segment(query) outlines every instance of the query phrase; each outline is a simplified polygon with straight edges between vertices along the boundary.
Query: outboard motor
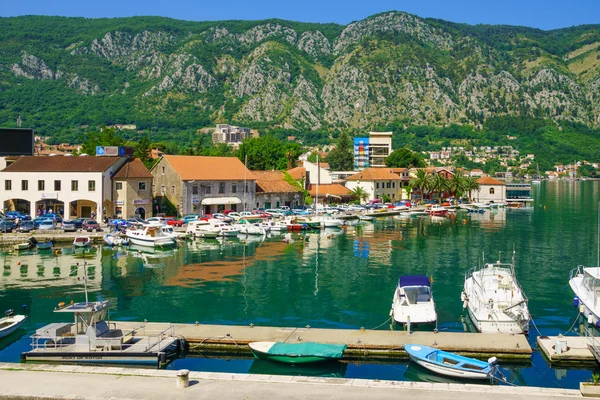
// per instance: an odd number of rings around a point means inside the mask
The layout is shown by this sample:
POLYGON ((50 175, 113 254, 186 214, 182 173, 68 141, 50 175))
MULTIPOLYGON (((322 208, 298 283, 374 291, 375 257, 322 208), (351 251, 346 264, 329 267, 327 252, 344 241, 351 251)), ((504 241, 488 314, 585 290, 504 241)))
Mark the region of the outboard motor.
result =
POLYGON ((5 314, 5 317, 9 317, 14 315, 14 311, 13 309, 9 309, 7 310, 6 310, 4 314, 5 314))
POLYGON ((496 365, 498 363, 498 359, 496 357, 492 357, 487 360, 489 365, 492 366, 496 365))

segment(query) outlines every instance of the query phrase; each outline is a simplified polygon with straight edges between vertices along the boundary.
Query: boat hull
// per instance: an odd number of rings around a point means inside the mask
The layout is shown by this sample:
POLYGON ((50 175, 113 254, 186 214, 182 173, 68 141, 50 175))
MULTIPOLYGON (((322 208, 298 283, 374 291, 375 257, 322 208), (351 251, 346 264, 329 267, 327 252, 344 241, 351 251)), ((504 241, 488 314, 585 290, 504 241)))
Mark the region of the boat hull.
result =
POLYGON ((414 362, 423 367, 435 373, 442 375, 459 378, 470 379, 476 379, 480 380, 484 379, 488 379, 488 374, 484 372, 480 373, 455 369, 450 367, 446 367, 435 363, 428 362, 425 360, 419 359, 410 355, 409 354, 410 359, 414 362))
POLYGON ((70 352, 41 352, 30 351, 21 354, 21 360, 25 362, 52 363, 69 364, 69 363, 78 364, 102 364, 125 365, 133 365, 158 367, 162 364, 166 363, 165 353, 133 353, 129 354, 104 352, 85 353, 85 352, 78 353, 70 352))
POLYGON ((13 315, 13 316, 1 318, 0 321, 0 338, 6 337, 14 332, 26 321, 27 317, 22 315, 13 315))
POLYGON ((130 242, 134 244, 139 246, 152 247, 172 247, 176 245, 176 240, 173 238, 161 238, 154 240, 137 237, 132 236, 128 236, 130 242))
POLYGON ((313 356, 301 356, 299 357, 289 356, 271 355, 256 351, 252 349, 254 356, 258 359, 288 364, 300 364, 319 363, 329 361, 333 359, 328 358, 313 356))
POLYGON ((469 317, 474 325, 478 332, 482 333, 493 334, 497 333, 502 334, 518 334, 527 333, 527 331, 523 331, 520 325, 515 321, 510 320, 500 321, 497 322, 493 321, 478 320, 475 316, 473 311, 471 307, 467 307, 469 317))

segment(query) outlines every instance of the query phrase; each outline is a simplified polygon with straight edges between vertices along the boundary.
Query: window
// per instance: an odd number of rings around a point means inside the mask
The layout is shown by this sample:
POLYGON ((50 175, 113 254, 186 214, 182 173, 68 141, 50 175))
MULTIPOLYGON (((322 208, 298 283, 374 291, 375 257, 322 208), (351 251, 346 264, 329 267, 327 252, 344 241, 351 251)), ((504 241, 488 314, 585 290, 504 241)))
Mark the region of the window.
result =
POLYGON ((54 183, 54 190, 56 191, 60 191, 61 189, 61 181, 59 180, 55 180, 54 183))
POLYGON ((379 182, 376 183, 376 188, 379 189, 379 182))
POLYGON ((395 188, 395 182, 392 182, 392 188, 395 188))
POLYGON ((38 191, 44 191, 45 189, 45 181, 43 180, 38 180, 38 191))
POLYGON ((198 195, 199 193, 199 189, 197 185, 193 186, 192 187, 192 194, 194 195, 198 195))
POLYGON ((391 188, 391 182, 387 182, 387 188, 391 188))
POLYGON ((233 193, 237 193, 237 186, 236 184, 232 184, 231 188, 231 192, 233 193))
POLYGON ((27 191, 28 189, 28 180, 22 180, 21 183, 21 190, 23 191, 27 191))
POLYGON ((161 188, 161 193, 164 195, 166 193, 166 189, 165 185, 162 185, 161 188))
POLYGON ((225 183, 221 182, 220 184, 219 182, 219 194, 221 194, 225 193, 225 183))
POLYGON ((204 186, 203 187, 204 193, 207 194, 211 194, 211 187, 210 185, 206 185, 204 186))
POLYGON ((88 190, 91 191, 95 191, 96 187, 96 182, 93 180, 89 180, 88 183, 88 190))
POLYGON ((146 191, 146 182, 138 182, 138 191, 146 191))
POLYGON ((494 194, 495 193, 495 189, 494 188, 490 188, 489 190, 489 194, 494 194))
POLYGON ((115 190, 122 190, 123 188, 123 183, 121 182, 116 182, 115 185, 115 190))
POLYGON ((165 166, 162 166, 162 175, 165 175, 165 166))
POLYGON ((5 190, 11 190, 12 188, 12 184, 11 180, 5 180, 5 190))
POLYGON ((172 185, 171 188, 171 193, 174 194, 175 194, 175 185, 172 185))
POLYGON ((78 191, 78 181, 76 180, 72 180, 71 183, 71 191, 78 191))

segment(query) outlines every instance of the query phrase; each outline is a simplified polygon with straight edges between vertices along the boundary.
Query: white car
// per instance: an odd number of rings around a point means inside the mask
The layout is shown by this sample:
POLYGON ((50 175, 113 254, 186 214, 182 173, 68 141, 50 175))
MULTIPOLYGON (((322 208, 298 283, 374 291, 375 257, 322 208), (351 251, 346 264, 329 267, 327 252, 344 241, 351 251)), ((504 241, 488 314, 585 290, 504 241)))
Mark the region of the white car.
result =
POLYGON ((229 217, 224 214, 220 213, 214 213, 213 215, 212 213, 212 218, 220 220, 224 222, 232 222, 233 220, 233 218, 229 217))
POLYGON ((152 224, 167 225, 166 218, 160 217, 151 217, 146 220, 147 223, 152 224))
POLYGON ((264 212, 270 215, 275 218, 280 218, 284 216, 285 215, 278 210, 276 209, 266 209, 264 212))
POLYGON ((56 229, 56 223, 51 219, 46 219, 41 222, 38 228, 38 230, 51 230, 56 229))

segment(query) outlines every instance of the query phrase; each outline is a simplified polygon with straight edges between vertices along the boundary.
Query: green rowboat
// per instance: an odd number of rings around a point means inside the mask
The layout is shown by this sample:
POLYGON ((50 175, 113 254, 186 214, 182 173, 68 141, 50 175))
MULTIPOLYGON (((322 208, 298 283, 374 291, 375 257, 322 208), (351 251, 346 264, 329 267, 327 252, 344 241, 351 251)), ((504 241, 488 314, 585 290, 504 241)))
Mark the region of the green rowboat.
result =
POLYGON ((341 359, 343 352, 347 346, 335 344, 324 344, 312 342, 294 343, 270 342, 253 342, 248 344, 255 357, 254 358, 289 364, 298 364, 315 363, 341 359))

